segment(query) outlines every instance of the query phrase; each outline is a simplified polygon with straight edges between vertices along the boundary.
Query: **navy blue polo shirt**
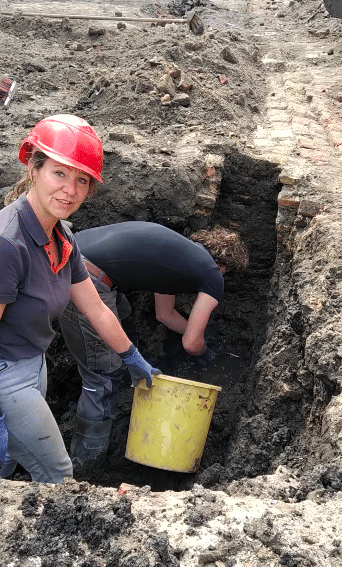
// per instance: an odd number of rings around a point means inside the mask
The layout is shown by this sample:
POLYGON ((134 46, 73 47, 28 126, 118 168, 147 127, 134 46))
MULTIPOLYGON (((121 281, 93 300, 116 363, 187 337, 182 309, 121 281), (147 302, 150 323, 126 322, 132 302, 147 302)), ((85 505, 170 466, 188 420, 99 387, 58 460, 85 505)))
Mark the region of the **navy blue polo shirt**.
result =
POLYGON ((52 322, 62 314, 70 298, 71 285, 85 280, 88 276, 77 245, 72 234, 67 227, 58 222, 56 227, 62 238, 71 243, 72 249, 68 261, 57 273, 52 269, 47 252, 49 240, 31 207, 25 195, 21 195, 17 200, 0 211, 0 304, 6 304, 0 323, 0 357, 13 361, 33 357, 46 351, 54 336, 52 322))
POLYGON ((119 290, 125 293, 132 291, 149 291, 162 294, 174 295, 180 293, 196 294, 203 292, 219 301, 223 298, 224 286, 224 280, 219 268, 209 253, 201 244, 191 241, 178 233, 164 226, 155 223, 140 221, 128 221, 89 229, 76 233, 75 238, 82 255, 102 269, 118 286, 119 290))

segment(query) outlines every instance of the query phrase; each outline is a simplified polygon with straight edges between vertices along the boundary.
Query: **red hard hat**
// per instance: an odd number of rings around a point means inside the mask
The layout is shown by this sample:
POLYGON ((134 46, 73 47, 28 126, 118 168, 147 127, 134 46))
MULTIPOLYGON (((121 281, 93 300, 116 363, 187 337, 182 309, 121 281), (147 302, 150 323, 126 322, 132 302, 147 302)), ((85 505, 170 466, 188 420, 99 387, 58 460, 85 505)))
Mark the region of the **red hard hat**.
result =
POLYGON ((103 159, 103 153, 101 141, 92 127, 83 119, 73 115, 63 114, 48 117, 38 122, 28 137, 23 142, 19 151, 19 159, 22 163, 27 164, 31 155, 33 146, 35 146, 49 157, 59 162, 76 168, 81 170, 95 178, 102 183, 101 174, 103 159))

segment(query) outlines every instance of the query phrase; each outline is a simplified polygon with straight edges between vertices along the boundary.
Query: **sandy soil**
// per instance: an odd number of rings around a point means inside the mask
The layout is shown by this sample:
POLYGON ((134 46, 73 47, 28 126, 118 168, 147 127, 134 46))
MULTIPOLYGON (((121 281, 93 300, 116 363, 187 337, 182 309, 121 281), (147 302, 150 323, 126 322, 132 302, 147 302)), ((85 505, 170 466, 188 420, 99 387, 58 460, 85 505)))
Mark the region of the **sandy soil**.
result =
MULTIPOLYGON (((132 294, 137 342, 144 354, 165 372, 222 386, 199 471, 190 475, 154 469, 128 461, 124 455, 132 398, 131 388, 123 383, 106 466, 81 482, 69 481, 61 486, 45 486, 25 481, 19 468, 14 481, 0 481, 1 567, 155 567, 160 566, 273 567, 336 567, 341 564, 342 469, 341 465, 340 372, 340 224, 339 205, 322 215, 320 209, 298 216, 291 210, 278 211, 277 198, 281 188, 278 162, 261 159, 252 147, 253 134, 266 118, 267 72, 262 62, 276 33, 279 43, 279 57, 291 58, 307 71, 291 42, 296 34, 334 54, 326 64, 334 74, 341 65, 341 22, 327 17, 321 2, 234 2, 195 0, 154 3, 126 2, 124 6, 103 2, 77 4, 77 10, 144 16, 173 14, 178 17, 194 7, 206 23, 205 34, 195 37, 186 25, 159 26, 127 23, 125 28, 113 22, 1 16, 0 76, 16 80, 19 87, 7 113, 0 109, 0 195, 4 195, 21 171, 15 157, 19 143, 37 121, 47 115, 62 112, 77 113, 92 123, 105 143, 104 187, 72 217, 75 230, 126 219, 142 219, 160 222, 183 233, 218 222, 241 231, 252 260, 245 274, 230 274, 225 287, 225 296, 207 331, 218 355, 209 370, 199 369, 182 354, 178 337, 156 324, 149 294, 132 294), (284 235, 290 223, 296 223, 297 231, 284 235)), ((49 351, 49 400, 68 448, 80 385, 74 362, 66 350, 56 326, 56 337, 49 351)), ((298 190, 302 196, 324 196, 314 170, 310 178, 302 178, 298 190)), ((4 9, 42 10, 42 5, 8 1, 4 9)), ((52 2, 50 12, 77 11, 70 3, 52 2)), ((192 297, 179 297, 179 308, 187 314, 192 297)), ((329 94, 338 102, 339 89, 329 94)))

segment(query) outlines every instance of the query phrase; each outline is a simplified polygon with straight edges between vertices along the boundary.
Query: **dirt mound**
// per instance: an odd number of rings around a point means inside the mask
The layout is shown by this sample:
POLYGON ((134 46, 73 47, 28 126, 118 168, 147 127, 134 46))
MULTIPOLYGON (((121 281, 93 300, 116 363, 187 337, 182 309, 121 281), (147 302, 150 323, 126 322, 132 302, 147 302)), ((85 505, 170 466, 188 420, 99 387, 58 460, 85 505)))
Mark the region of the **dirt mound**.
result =
MULTIPOLYGON (((185 234, 216 222, 240 232, 250 251, 250 266, 245 274, 231 273, 225 284, 225 296, 207 331, 217 355, 209 370, 196 367, 184 354, 178 337, 155 322, 152 298, 147 294, 131 294, 138 345, 147 358, 166 373, 222 385, 198 474, 194 475, 158 470, 127 461, 124 456, 133 390, 123 381, 106 465, 86 482, 68 481, 60 487, 0 481, 3 567, 84 567, 239 566, 337 567, 341 561, 339 530, 341 510, 340 402, 339 301, 338 231, 332 240, 328 220, 322 223, 318 240, 309 210, 301 216, 285 208, 278 212, 279 172, 278 162, 262 159, 250 142, 253 131, 263 122, 266 87, 261 59, 268 53, 269 41, 280 29, 278 52, 284 59, 301 55, 291 34, 298 24, 305 41, 306 34, 334 52, 334 58, 324 57, 322 64, 338 69, 341 21, 328 19, 321 2, 260 2, 239 4, 196 0, 177 0, 139 6, 139 13, 182 17, 194 8, 210 22, 203 36, 194 36, 186 25, 118 24, 19 16, 0 18, 0 38, 7 51, 0 58, 0 76, 17 81, 19 87, 7 113, 0 111, 0 189, 3 195, 21 171, 15 157, 19 144, 38 120, 53 113, 75 113, 92 123, 105 143, 104 187, 71 218, 76 230, 125 219, 156 220, 185 234), (286 247, 293 222, 300 231, 308 229, 307 238, 293 258, 286 247), (329 263, 321 250, 327 242, 329 263)), ((80 384, 75 365, 56 328, 56 338, 48 351, 49 379, 48 399, 69 448, 80 384)), ((187 316, 192 298, 179 295, 177 307, 187 316)), ((326 87, 338 107, 340 93, 336 86, 326 87)), ((309 189, 309 176, 299 187, 302 197, 309 189)), ((321 61, 314 57, 306 64, 316 67, 321 61)))
POLYGON ((77 229, 110 222, 121 217, 159 220, 174 226, 187 221, 196 211, 204 223, 209 220, 217 199, 217 191, 212 191, 213 181, 218 189, 222 173, 222 164, 227 147, 236 145, 242 134, 251 131, 262 109, 264 85, 256 47, 237 33, 209 30, 202 36, 194 36, 185 25, 156 26, 148 24, 123 28, 99 26, 76 20, 53 20, 18 17, 1 19, 2 42, 7 46, 8 56, 0 62, 0 73, 18 82, 18 89, 8 114, 0 117, 0 127, 7 132, 0 158, 0 167, 3 172, 0 188, 10 186, 18 175, 19 166, 13 160, 19 143, 36 121, 47 115, 61 112, 78 114, 95 126, 104 143, 105 159, 103 175, 106 184, 99 190, 99 197, 83 207, 73 218, 77 229), (217 172, 217 181, 208 179, 205 171, 214 166, 217 172))

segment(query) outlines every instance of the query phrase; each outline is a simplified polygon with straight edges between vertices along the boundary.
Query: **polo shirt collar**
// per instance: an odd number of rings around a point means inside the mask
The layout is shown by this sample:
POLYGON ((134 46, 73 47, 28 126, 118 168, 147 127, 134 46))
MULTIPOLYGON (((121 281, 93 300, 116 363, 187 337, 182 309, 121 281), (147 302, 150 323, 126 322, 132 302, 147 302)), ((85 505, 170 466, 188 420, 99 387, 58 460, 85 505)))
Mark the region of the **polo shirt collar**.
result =
MULTIPOLYGON (((40 246, 45 245, 49 243, 49 239, 41 225, 32 208, 28 200, 27 199, 26 194, 22 194, 15 202, 18 212, 21 219, 24 224, 27 231, 35 242, 40 246)), ((65 232, 63 228, 62 224, 59 220, 56 224, 56 226, 61 234, 65 237, 65 232)))

